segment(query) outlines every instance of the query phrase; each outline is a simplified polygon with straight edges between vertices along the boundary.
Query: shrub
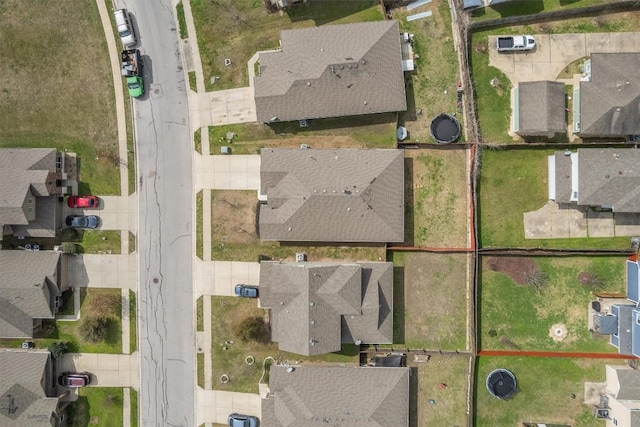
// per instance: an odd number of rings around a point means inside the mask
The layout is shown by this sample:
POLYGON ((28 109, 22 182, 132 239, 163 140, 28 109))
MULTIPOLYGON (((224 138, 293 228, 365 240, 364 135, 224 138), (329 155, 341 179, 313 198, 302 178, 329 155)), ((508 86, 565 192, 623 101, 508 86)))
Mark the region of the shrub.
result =
POLYGON ((61 358, 68 350, 68 346, 66 342, 54 342, 49 345, 48 350, 51 354, 54 360, 55 359, 56 360, 61 358))
POLYGON ((108 319, 106 318, 93 315, 88 317, 83 318, 79 327, 78 332, 83 340, 95 343, 104 340, 108 331, 108 319))
POLYGON ((244 341, 254 340, 253 341, 265 342, 269 339, 267 327, 262 317, 258 316, 249 316, 233 325, 233 332, 235 336, 244 341))
POLYGON ((527 285, 533 287, 536 291, 540 291, 544 289, 548 283, 548 278, 546 274, 538 268, 537 264, 536 266, 531 268, 525 272, 525 278, 527 285))

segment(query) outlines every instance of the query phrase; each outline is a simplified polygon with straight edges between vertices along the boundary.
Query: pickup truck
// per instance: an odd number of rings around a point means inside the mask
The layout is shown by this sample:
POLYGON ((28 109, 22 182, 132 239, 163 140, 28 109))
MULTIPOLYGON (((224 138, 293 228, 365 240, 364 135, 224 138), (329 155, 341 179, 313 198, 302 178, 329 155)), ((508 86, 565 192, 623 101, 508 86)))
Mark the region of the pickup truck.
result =
POLYGON ((144 85, 142 69, 142 62, 139 50, 135 49, 136 50, 124 50, 121 54, 121 73, 125 78, 130 97, 141 97, 144 93, 144 85))
POLYGON ((497 38, 496 47, 499 52, 517 51, 521 51, 532 50, 535 46, 535 40, 533 36, 527 35, 523 35, 519 36, 502 36, 497 38))

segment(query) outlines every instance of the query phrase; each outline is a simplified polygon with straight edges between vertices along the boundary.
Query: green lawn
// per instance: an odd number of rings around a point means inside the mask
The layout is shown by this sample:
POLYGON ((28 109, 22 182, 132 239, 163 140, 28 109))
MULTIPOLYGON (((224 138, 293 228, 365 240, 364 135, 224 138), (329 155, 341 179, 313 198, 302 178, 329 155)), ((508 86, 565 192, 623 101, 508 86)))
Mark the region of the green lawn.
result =
POLYGON ((107 427, 121 427, 123 424, 123 412, 122 408, 123 396, 123 389, 112 387, 87 387, 78 389, 78 400, 71 405, 67 411, 69 418, 69 425, 72 427, 85 427, 91 425, 97 425, 107 427))
POLYGON ((383 19, 382 10, 378 2, 374 0, 351 2, 330 1, 312 2, 297 5, 284 13, 268 13, 263 2, 254 0, 220 0, 213 2, 206 0, 193 0, 191 4, 198 39, 204 74, 206 91, 248 86, 247 61, 258 51, 278 48, 279 42, 280 30, 307 27, 329 23, 334 24, 380 20, 383 19), (232 65, 228 67, 224 65, 225 58, 231 59, 232 65), (214 84, 210 83, 213 76, 221 78, 214 84))
POLYGON ((482 154, 479 187, 479 211, 480 243, 481 247, 516 247, 622 249, 628 248, 629 237, 601 238, 528 239, 524 235, 524 212, 539 210, 548 201, 547 172, 547 157, 553 150, 490 150, 485 148, 482 154))
POLYGON ((242 392, 258 393, 258 381, 262 373, 262 368, 265 357, 270 356, 277 360, 287 361, 292 363, 296 361, 311 362, 358 363, 358 351, 354 345, 343 345, 342 353, 331 353, 315 357, 308 357, 279 351, 276 343, 260 343, 253 341, 244 342, 235 336, 232 331, 232 325, 246 317, 255 315, 264 316, 264 310, 258 309, 254 300, 231 297, 221 297, 213 296, 212 301, 212 358, 213 374, 212 383, 214 389, 242 392), (218 380, 222 374, 228 375, 230 379, 229 383, 223 384, 218 380), (256 362, 249 366, 245 361, 246 356, 253 356, 256 362))
POLYGON ((561 9, 567 9, 590 6, 599 4, 606 3, 606 0, 538 0, 536 1, 531 1, 509 2, 489 7, 475 9, 471 14, 473 21, 478 21, 503 18, 513 16, 536 14, 544 12, 549 12, 561 9))
POLYGON ((133 290, 129 290, 129 294, 130 326, 130 353, 134 353, 137 349, 137 322, 136 299, 136 295, 133 290))
POLYGON ((584 389, 584 381, 601 382, 605 380, 605 364, 622 364, 619 360, 601 360, 524 357, 479 357, 476 365, 474 426, 478 427, 519 426, 523 422, 553 423, 584 427, 601 427, 604 423, 591 415, 592 406, 583 405, 584 389), (487 375, 496 368, 507 368, 514 374, 517 380, 518 393, 511 399, 507 401, 496 399, 487 392, 485 383, 487 375))
POLYGON ((55 7, 43 2, 27 2, 8 0, 0 3, 0 37, 2 44, 0 51, 0 73, 3 77, 0 83, 0 147, 52 148, 76 152, 80 160, 80 188, 94 194, 120 194, 119 170, 109 158, 100 154, 117 150, 116 118, 114 106, 114 91, 109 58, 103 31, 95 1, 87 0, 59 3, 55 7), (82 47, 78 45, 78 34, 82 35, 82 47))
POLYGON ((131 427, 138 427, 138 394, 136 390, 132 388, 130 388, 130 393, 131 415, 131 427))
POLYGON ((206 191, 201 189, 196 195, 196 255, 198 258, 203 259, 203 191, 206 191))
POLYGON ((177 17, 179 26, 179 31, 180 37, 181 39, 185 39, 188 37, 187 30, 185 15, 184 8, 182 1, 179 1, 176 6, 177 17))
POLYGON ((505 273, 491 271, 488 266, 489 258, 483 258, 478 294, 479 328, 479 349, 506 349, 566 351, 603 352, 615 353, 616 349, 608 344, 608 340, 591 338, 589 333, 587 312, 590 301, 594 298, 590 291, 624 292, 624 257, 616 257, 579 257, 557 258, 535 257, 531 258, 547 278, 547 283, 542 291, 537 291, 531 286, 518 284, 505 273), (549 336, 552 325, 564 324, 569 332, 564 340, 556 342, 549 336), (590 287, 580 283, 578 276, 582 272, 589 273, 598 278, 596 285, 590 287))
POLYGON ((82 246, 82 253, 107 254, 121 254, 121 233, 117 230, 84 230, 82 233, 81 248, 82 246))
POLYGON ((203 310, 203 296, 200 296, 196 301, 196 331, 204 331, 203 310))
POLYGON ((197 353, 197 383, 199 387, 204 388, 204 357, 205 357, 204 353, 197 353))

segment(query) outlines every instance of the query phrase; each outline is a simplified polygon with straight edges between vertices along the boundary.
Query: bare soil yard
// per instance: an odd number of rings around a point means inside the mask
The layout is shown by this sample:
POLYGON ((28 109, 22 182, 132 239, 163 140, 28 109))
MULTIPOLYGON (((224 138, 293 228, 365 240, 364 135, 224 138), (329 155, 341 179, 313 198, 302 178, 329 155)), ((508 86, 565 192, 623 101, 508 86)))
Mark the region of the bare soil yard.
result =
POLYGON ((424 150, 405 150, 405 161, 405 244, 409 246, 424 247, 468 247, 468 218, 469 214, 467 176, 467 149, 426 149, 424 150))
POLYGON ((257 262, 260 254, 275 259, 294 261, 296 252, 306 253, 309 261, 377 261, 385 259, 385 246, 346 246, 326 244, 299 246, 285 243, 260 241, 256 232, 256 211, 258 202, 256 191, 212 191, 211 199, 212 221, 212 259, 217 260, 244 261, 257 262))
POLYGON ((463 350, 467 348, 467 263, 469 255, 463 254, 440 254, 409 252, 394 252, 390 257, 394 263, 394 342, 413 349, 454 350, 463 350))

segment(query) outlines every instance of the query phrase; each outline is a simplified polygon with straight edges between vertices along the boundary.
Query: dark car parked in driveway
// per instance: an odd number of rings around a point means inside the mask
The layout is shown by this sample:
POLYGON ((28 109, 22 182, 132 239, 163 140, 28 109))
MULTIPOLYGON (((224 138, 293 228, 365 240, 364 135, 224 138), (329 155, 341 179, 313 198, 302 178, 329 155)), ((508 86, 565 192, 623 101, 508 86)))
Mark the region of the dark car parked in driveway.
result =
POLYGON ((67 372, 63 372, 58 378, 59 385, 66 387, 70 387, 74 388, 79 387, 83 387, 89 385, 91 382, 90 374, 86 372, 79 373, 67 372))
POLYGON ((248 298, 258 298, 259 294, 257 286, 246 285, 244 284, 237 284, 235 287, 235 295, 239 297, 248 298))
POLYGON ((66 217, 65 223, 68 227, 86 229, 95 229, 99 226, 100 222, 98 217, 94 215, 70 215, 66 217))
POLYGON ((259 421, 257 417, 234 413, 228 416, 228 426, 233 427, 259 427, 259 421))

